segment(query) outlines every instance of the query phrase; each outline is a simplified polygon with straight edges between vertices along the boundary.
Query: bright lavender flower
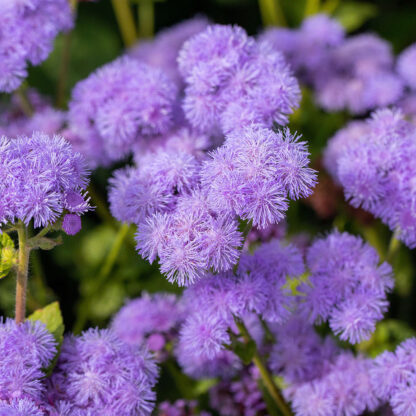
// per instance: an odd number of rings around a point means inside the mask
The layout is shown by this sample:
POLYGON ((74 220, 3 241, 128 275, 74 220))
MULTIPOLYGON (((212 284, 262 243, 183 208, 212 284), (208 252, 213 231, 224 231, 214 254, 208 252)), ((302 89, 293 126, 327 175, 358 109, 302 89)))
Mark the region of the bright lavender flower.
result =
POLYGON ((161 70, 153 68, 127 57, 122 57, 100 68, 86 79, 78 83, 74 89, 69 107, 69 126, 75 144, 93 166, 109 164, 124 157, 132 151, 134 144, 143 139, 151 140, 155 136, 165 133, 173 126, 174 107, 177 94, 177 90, 172 81, 168 79, 161 70))
POLYGON ((207 19, 202 17, 195 17, 163 30, 157 34, 153 41, 141 41, 129 51, 129 56, 154 67, 162 69, 166 74, 180 86, 183 82, 179 73, 177 62, 177 56, 184 42, 196 34, 205 30, 209 23, 207 19))
POLYGON ((59 32, 71 29, 73 22, 73 16, 69 3, 65 0, 32 0, 28 2, 12 1, 3 1, 0 5, 0 91, 10 92, 18 88, 23 79, 27 77, 27 64, 38 65, 47 58, 53 47, 54 40, 59 32))
POLYGON ((345 233, 333 232, 325 238, 316 240, 309 249, 307 255, 307 263, 310 273, 308 284, 302 284, 299 290, 305 293, 303 305, 304 310, 309 314, 311 320, 319 322, 329 320, 330 327, 343 340, 347 340, 352 343, 357 343, 368 338, 375 329, 376 322, 381 319, 388 306, 386 295, 393 287, 392 271, 390 266, 385 262, 379 265, 380 260, 376 250, 357 237, 345 233))
POLYGON ((184 320, 184 309, 175 295, 166 293, 159 293, 152 295, 144 293, 141 297, 130 301, 115 315, 112 324, 112 328, 119 338, 125 342, 132 345, 141 345, 145 343, 149 349, 156 352, 160 352, 167 342, 171 341, 177 333, 178 325, 184 320))
POLYGON ((381 401, 390 403, 394 413, 397 416, 409 416, 414 414, 415 410, 416 362, 416 338, 410 338, 399 345, 394 353, 387 351, 375 358, 370 371, 372 384, 377 395, 381 401))
POLYGON ((21 399, 15 399, 10 402, 11 403, 0 401, 0 416, 45 416, 45 414, 36 404, 36 403, 26 398, 21 399))
POLYGON ((404 50, 399 56, 397 62, 397 69, 399 73, 407 85, 412 89, 416 90, 416 77, 414 68, 416 64, 416 45, 412 45, 404 50))
POLYGON ((152 390, 157 380, 157 368, 152 357, 143 349, 125 344, 111 330, 90 330, 85 332, 79 337, 65 338, 57 365, 52 376, 51 393, 57 402, 63 400, 71 404, 74 411, 84 411, 88 413, 120 414, 133 416, 150 415, 154 406, 155 394, 152 390))
POLYGON ((84 191, 88 183, 88 173, 82 155, 74 152, 70 144, 60 136, 50 137, 41 133, 35 133, 30 137, 21 137, 14 139, 0 138, 0 193, 2 197, 0 204, 0 223, 15 222, 21 219, 27 226, 32 219, 34 227, 43 227, 53 223, 65 212, 82 214, 90 209, 89 200, 86 196, 84 191))
POLYGON ((40 402, 44 389, 43 379, 45 375, 42 369, 47 368, 57 351, 56 342, 53 337, 39 321, 26 321, 18 326, 11 318, 0 322, 0 399, 3 403, 0 407, 11 410, 9 414, 13 414, 11 409, 15 409, 17 415, 30 415, 37 416, 39 411, 31 401, 40 402))
POLYGON ((356 357, 346 351, 337 357, 328 367, 323 376, 306 383, 299 384, 294 388, 289 387, 288 392, 292 400, 292 406, 295 412, 296 416, 333 416, 342 415, 359 416, 366 410, 371 412, 376 410, 380 404, 372 388, 369 371, 371 366, 371 361, 360 356, 356 357))
MULTIPOLYGON (((393 230, 397 230, 400 239, 411 248, 416 246, 416 195, 412 179, 416 174, 413 159, 416 154, 416 130, 414 125, 404 120, 402 113, 397 110, 390 110, 384 109, 374 113, 361 137, 355 139, 351 136, 345 139, 342 152, 337 155, 332 153, 335 159, 331 162, 336 168, 336 178, 343 186, 346 197, 354 207, 360 206, 382 220, 393 230)), ((330 146, 327 151, 326 162, 332 151, 330 146)))
POLYGON ((197 129, 214 134, 220 132, 228 133, 243 126, 255 122, 271 128, 273 123, 286 124, 288 116, 299 103, 300 93, 298 84, 281 55, 273 50, 265 43, 256 43, 254 39, 249 37, 241 27, 213 25, 184 43, 178 58, 179 68, 187 84, 183 106, 186 118, 197 129))

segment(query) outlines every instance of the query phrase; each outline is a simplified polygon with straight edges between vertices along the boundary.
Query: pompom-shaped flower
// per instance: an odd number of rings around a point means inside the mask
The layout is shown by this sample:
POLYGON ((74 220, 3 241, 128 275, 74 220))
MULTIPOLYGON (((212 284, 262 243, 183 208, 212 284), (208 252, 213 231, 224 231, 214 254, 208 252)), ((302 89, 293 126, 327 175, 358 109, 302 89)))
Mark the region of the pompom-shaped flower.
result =
POLYGON ((309 249, 307 255, 307 264, 310 271, 309 284, 302 284, 300 289, 306 295, 302 306, 313 321, 329 320, 330 325, 335 333, 340 334, 340 338, 355 343, 368 338, 375 329, 375 323, 382 318, 388 304, 386 294, 392 289, 393 284, 391 267, 386 263, 379 264, 379 257, 375 249, 363 242, 360 238, 344 233, 333 232, 325 238, 316 240, 309 249))
POLYGON ((30 137, 20 137, 16 139, 1 138, 0 149, 0 192, 2 199, 0 206, 0 223, 14 222, 21 219, 26 225, 33 220, 34 227, 42 227, 54 223, 64 212, 75 213, 79 215, 89 210, 88 200, 83 192, 88 184, 88 176, 83 157, 79 153, 75 153, 69 143, 60 136, 50 137, 40 133, 35 133, 30 137))
POLYGON ((0 3, 0 91, 10 92, 18 88, 22 81, 27 75, 27 63, 37 65, 46 59, 53 47, 54 40, 59 32, 69 30, 73 24, 73 16, 69 3, 65 0, 32 0, 28 2, 13 1, 0 3))
POLYGON ((153 68, 127 57, 123 57, 99 69, 84 80, 78 83, 74 89, 69 107, 69 125, 74 141, 79 149, 86 157, 92 166, 105 165, 124 157, 132 151, 134 144, 142 139, 165 133, 172 127, 174 107, 177 94, 176 86, 164 74, 161 70, 153 68))
POLYGON ((157 369, 153 360, 143 349, 125 344, 110 330, 90 330, 77 337, 67 338, 64 342, 59 359, 52 378, 51 387, 55 393, 59 395, 60 399, 72 404, 74 411, 103 412, 135 416, 150 415, 154 406, 155 394, 152 390, 157 378, 157 369))

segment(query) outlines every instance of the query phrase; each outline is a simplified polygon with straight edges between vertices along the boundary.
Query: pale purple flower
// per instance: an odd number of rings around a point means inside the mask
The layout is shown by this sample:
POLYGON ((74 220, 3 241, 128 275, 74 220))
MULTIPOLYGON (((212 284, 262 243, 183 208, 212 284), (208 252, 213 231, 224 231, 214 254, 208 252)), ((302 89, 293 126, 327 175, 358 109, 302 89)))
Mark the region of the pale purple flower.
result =
POLYGON ((412 89, 416 89, 416 77, 414 68, 416 64, 416 45, 411 45, 402 52, 399 56, 397 62, 397 69, 400 75, 407 85, 412 89))

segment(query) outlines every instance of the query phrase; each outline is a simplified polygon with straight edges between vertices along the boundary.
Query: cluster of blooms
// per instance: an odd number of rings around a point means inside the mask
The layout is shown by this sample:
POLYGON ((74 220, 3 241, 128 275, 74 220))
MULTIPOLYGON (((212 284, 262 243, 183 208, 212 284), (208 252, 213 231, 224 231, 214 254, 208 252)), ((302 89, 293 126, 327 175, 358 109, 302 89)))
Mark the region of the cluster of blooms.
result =
POLYGON ((295 30, 283 29, 269 29, 260 37, 271 43, 275 49, 283 52, 295 70, 298 76, 315 89, 318 103, 327 110, 334 111, 346 109, 355 114, 360 114, 372 109, 395 103, 401 96, 403 92, 403 82, 401 78, 395 71, 394 58, 389 44, 374 34, 361 34, 346 38, 340 24, 325 15, 315 15, 305 20, 300 28, 295 30))
POLYGON ((108 165, 112 162, 119 160, 132 152, 134 146, 141 141, 166 133, 173 125, 177 103, 177 86, 160 70, 128 57, 121 57, 97 70, 75 86, 69 106, 68 120, 69 128, 69 137, 78 150, 85 155, 91 166, 108 165))
POLYGON ((261 392, 258 386, 258 381, 259 377, 257 369, 251 366, 242 370, 238 375, 235 380, 225 380, 221 381, 212 388, 209 393, 210 397, 210 406, 222 416, 265 416, 269 414, 261 392))
POLYGON ((14 137, 23 136, 30 136, 33 132, 38 131, 49 135, 53 135, 62 130, 66 119, 65 112, 54 109, 49 101, 34 90, 30 89, 27 92, 27 98, 33 110, 33 115, 29 117, 24 113, 19 99, 15 94, 11 98, 10 106, 4 108, 0 108, 0 136, 14 137))
POLYGON ((401 111, 383 109, 374 113, 367 123, 359 122, 348 126, 331 139, 325 152, 325 163, 328 169, 343 187, 346 196, 354 207, 360 206, 382 220, 393 230, 397 231, 399 238, 407 245, 413 249, 416 245, 416 190, 414 184, 416 169, 414 162, 416 155, 416 128, 412 123, 405 121, 401 111))
POLYGON ((44 324, 38 321, 27 321, 18 325, 8 318, 5 322, 0 322, 0 415, 11 416, 87 416, 95 414, 135 416, 145 416, 150 415, 154 406, 155 394, 152 389, 156 382, 158 371, 154 361, 145 350, 127 345, 117 338, 115 334, 108 330, 90 330, 77 337, 70 336, 64 339, 57 365, 50 376, 46 377, 45 371, 50 365, 57 352, 57 343, 52 334, 47 331, 44 324))
POLYGON ((170 281, 175 281, 180 285, 189 285, 210 271, 219 272, 229 271, 237 262, 242 244, 242 235, 238 228, 238 219, 245 220, 260 229, 281 221, 288 206, 288 198, 295 199, 308 196, 315 183, 315 172, 308 167, 309 157, 306 144, 287 130, 275 131, 271 129, 274 122, 285 123, 290 112, 299 101, 299 88, 280 55, 273 52, 263 43, 257 43, 238 27, 214 25, 187 41, 179 54, 179 68, 187 83, 183 107, 185 115, 195 130, 177 125, 175 130, 149 145, 145 154, 136 151, 137 168, 129 168, 116 172, 110 183, 110 207, 113 215, 119 220, 138 224, 137 247, 142 256, 152 262, 159 256, 162 271, 170 281), (246 121, 227 116, 228 127, 220 126, 220 115, 235 104, 247 106, 250 111, 236 111, 238 115, 246 114, 246 121), (222 132, 226 133, 224 144, 207 155, 202 151, 215 142, 211 137, 222 132), (189 103, 196 99, 222 103, 215 114, 198 105, 189 103), (187 110, 202 111, 194 120, 187 110))
POLYGON ((64 213, 62 228, 69 234, 75 234, 81 227, 80 215, 91 209, 84 190, 88 183, 88 177, 84 159, 79 153, 75 153, 69 143, 59 136, 50 137, 41 133, 34 133, 29 137, 22 136, 14 139, 3 137, 0 140, 0 223, 13 223, 20 220, 27 225, 32 219, 34 227, 44 227, 53 223, 64 213))
POLYGON ((180 399, 172 403, 167 402, 163 402, 158 406, 157 416, 210 416, 210 413, 203 411, 198 411, 196 401, 187 401, 180 399))
POLYGON ((234 26, 211 25, 203 32, 193 37, 185 43, 178 56, 179 69, 186 83, 185 95, 183 105, 185 115, 190 124, 201 131, 213 134, 232 132, 255 122, 271 129, 275 123, 282 125, 287 124, 287 117, 299 103, 300 97, 299 85, 279 52, 274 52, 267 42, 257 42, 246 34, 242 28, 234 26))
POLYGON ((57 352, 57 347, 55 339, 40 322, 27 321, 17 326, 11 318, 0 322, 0 415, 30 416, 44 416, 42 403, 45 386, 44 380, 45 376, 43 369, 47 368, 57 352))
POLYGON ((179 72, 177 61, 177 56, 184 42, 196 34, 205 30, 209 23, 207 19, 203 17, 195 17, 163 30, 157 34, 155 38, 151 40, 142 40, 136 45, 132 47, 128 54, 132 57, 153 67, 162 69, 179 87, 183 87, 183 80, 179 72))
POLYGON ((395 416, 408 416, 416 414, 416 403, 415 399, 416 389, 416 338, 410 338, 398 346, 395 352, 391 352, 387 351, 376 357, 370 370, 371 379, 375 391, 379 399, 384 403, 388 402, 391 406, 395 416))
POLYGON ((374 331, 376 322, 380 320, 388 307, 386 296, 393 287, 394 283, 391 266, 385 262, 379 265, 380 259, 375 249, 366 243, 361 238, 345 233, 334 232, 324 238, 318 239, 307 250, 306 263, 310 274, 308 282, 300 284, 299 289, 305 295, 301 307, 309 316, 311 322, 320 322, 329 320, 329 324, 334 333, 339 335, 341 340, 347 340, 351 343, 356 343, 369 338, 374 331))
POLYGON ((269 322, 282 322, 289 317, 294 298, 289 296, 290 292, 285 286, 288 276, 298 276, 304 272, 303 260, 300 252, 293 246, 274 240, 259 247, 252 255, 244 253, 241 258, 236 273, 224 273, 204 278, 184 291, 184 301, 187 306, 188 316, 181 328, 176 354, 179 362, 186 374, 196 378, 204 376, 217 376, 225 373, 228 378, 240 367, 237 357, 223 347, 231 342, 229 330, 236 331, 234 321, 235 317, 244 321, 252 337, 261 343, 263 332, 257 315, 269 322))
POLYGON ((406 86, 405 94, 404 95, 398 104, 405 114, 410 115, 416 122, 416 79, 414 73, 414 68, 416 64, 416 44, 413 44, 406 49, 399 55, 397 63, 397 70, 404 82, 406 86))
POLYGON ((52 49, 54 40, 59 32, 69 30, 73 24, 73 17, 69 2, 65 0, 32 0, 28 1, 1 1, 0 6, 0 91, 10 92, 16 89, 27 75, 27 62, 37 65, 46 59, 52 49))
POLYGON ((139 298, 130 301, 114 316, 111 328, 121 340, 131 345, 141 345, 146 344, 149 349, 157 354, 158 361, 164 360, 167 354, 163 347, 175 338, 179 324, 184 320, 184 309, 176 295, 160 292, 153 295, 145 293, 139 298))
POLYGON ((63 402, 68 409, 68 415, 84 415, 97 414, 135 416, 149 416, 154 408, 155 394, 152 389, 156 383, 158 375, 158 369, 155 362, 146 350, 137 346, 131 346, 123 342, 110 330, 100 330, 90 329, 78 337, 71 336, 66 338, 63 343, 57 364, 49 381, 48 400, 61 406, 63 402))

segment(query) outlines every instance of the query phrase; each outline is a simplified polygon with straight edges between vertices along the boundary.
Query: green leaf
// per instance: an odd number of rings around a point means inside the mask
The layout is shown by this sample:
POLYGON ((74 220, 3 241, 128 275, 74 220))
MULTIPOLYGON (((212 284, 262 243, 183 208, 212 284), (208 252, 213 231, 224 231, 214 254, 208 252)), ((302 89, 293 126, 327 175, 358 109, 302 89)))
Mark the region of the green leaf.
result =
POLYGON ((17 260, 17 252, 15 249, 13 241, 7 233, 3 232, 0 236, 0 279, 7 276, 12 267, 16 264, 17 260))
POLYGON ((29 247, 32 249, 36 249, 38 248, 44 250, 50 250, 57 246, 62 244, 62 237, 60 234, 59 236, 55 238, 43 237, 35 237, 29 240, 29 247))
POLYGON ((361 2, 348 1, 346 2, 341 2, 334 14, 334 16, 344 27, 348 32, 354 31, 360 27, 368 20, 373 17, 377 15, 377 7, 371 3, 361 2))
POLYGON ((59 345, 61 345, 63 339, 64 329, 64 325, 60 307, 58 302, 54 302, 42 308, 37 310, 30 315, 27 319, 34 321, 40 321, 44 323, 49 332, 51 332, 59 345))
POLYGON ((233 342, 233 348, 232 348, 234 352, 242 361, 245 365, 247 365, 251 363, 253 359, 254 355, 256 351, 256 344, 254 340, 250 340, 250 341, 246 343, 240 342, 233 342))

